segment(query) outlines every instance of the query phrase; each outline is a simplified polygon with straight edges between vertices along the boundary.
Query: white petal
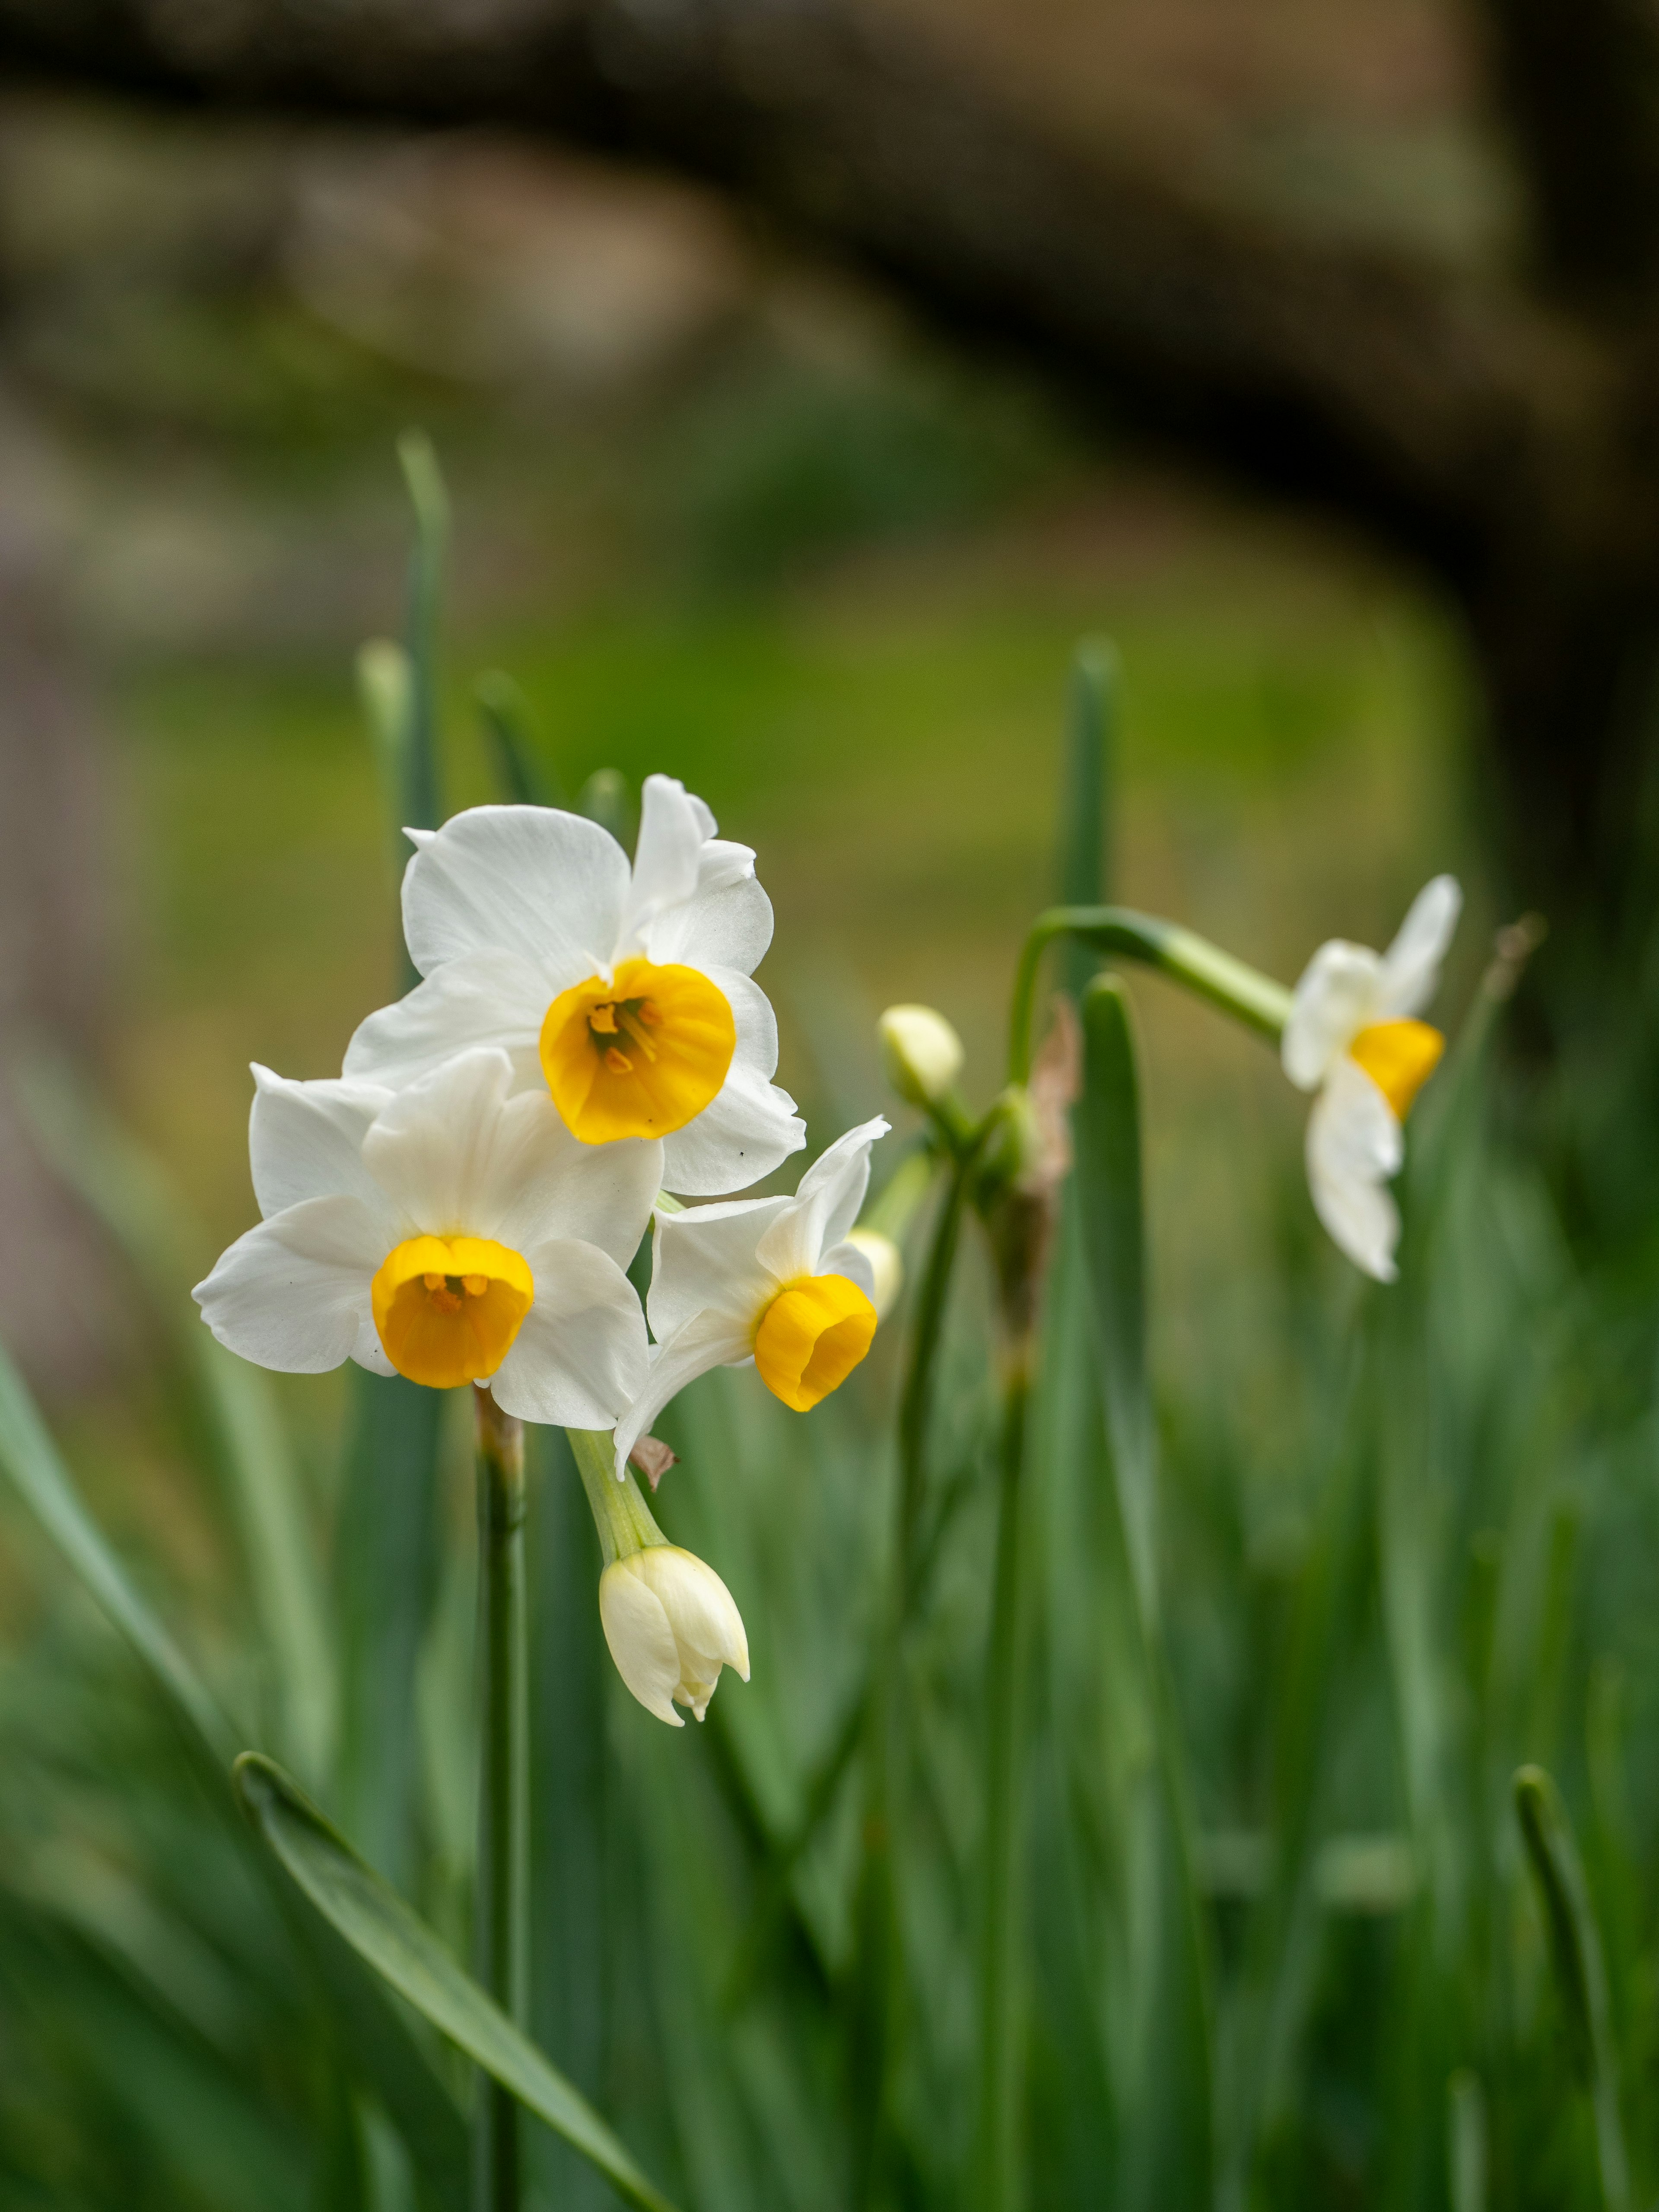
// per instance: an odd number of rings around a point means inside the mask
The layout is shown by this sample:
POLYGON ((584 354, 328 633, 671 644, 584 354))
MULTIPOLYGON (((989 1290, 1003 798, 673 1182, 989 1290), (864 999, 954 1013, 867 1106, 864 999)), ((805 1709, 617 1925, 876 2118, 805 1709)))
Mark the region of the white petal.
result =
MULTIPOLYGON (((679 1650, 683 1690, 696 1681, 711 1692, 721 1666, 731 1665, 746 1682, 750 1675, 746 1635, 738 1609, 720 1575, 702 1560, 678 1546, 651 1546, 635 1556, 634 1570, 659 1598, 679 1650)), ((693 1706, 701 1720, 708 1701, 707 1694, 693 1706)))
POLYGON ((632 1571, 631 1560, 617 1560, 605 1568, 599 1583, 599 1607, 603 1629, 613 1661, 626 1686, 647 1710, 672 1726, 685 1725, 672 1700, 680 1679, 678 1647, 661 1602, 643 1578, 632 1571))
MULTIPOLYGON (((758 881, 750 874, 696 892, 690 899, 653 919, 645 933, 645 948, 650 958, 662 963, 679 963, 706 969, 720 966, 749 976, 769 948, 775 922, 770 900, 758 881)), ((747 848, 709 847, 704 850, 745 853, 747 848)))
POLYGON ((702 802, 693 799, 677 779, 654 774, 645 780, 641 793, 641 814, 630 884, 617 940, 618 949, 639 942, 653 916, 690 898, 698 887, 700 854, 713 826, 713 817, 702 802))
POLYGON ((362 1316, 356 1340, 349 1355, 354 1363, 373 1373, 389 1378, 397 1371, 386 1353, 374 1323, 371 1306, 362 1316))
POLYGON ((1438 982, 1441 964, 1462 912, 1462 895, 1458 882, 1448 873, 1434 878, 1419 894, 1382 960, 1382 973, 1376 1012, 1382 1019, 1410 1017, 1419 1013, 1431 1000, 1438 982))
POLYGON ((639 1437, 650 1431, 658 1416, 681 1389, 717 1366, 739 1364, 750 1356, 751 1330, 734 1323, 729 1315, 707 1310, 693 1316, 672 1338, 653 1351, 649 1374, 640 1393, 616 1425, 616 1473, 622 1478, 629 1450, 639 1437))
POLYGON ((262 1216, 268 1217, 313 1197, 348 1194, 359 1197, 374 1210, 385 1211, 385 1200, 362 1158, 362 1142, 374 1117, 392 1094, 382 1086, 334 1080, 290 1082, 255 1063, 256 1092, 250 1115, 250 1153, 253 1185, 262 1216))
POLYGON ((495 1235, 512 1248, 524 1252, 550 1237, 572 1238, 597 1247, 625 1269, 647 1231, 664 1171, 663 1146, 658 1139, 624 1139, 601 1145, 583 1144, 566 1130, 546 1092, 529 1094, 543 1109, 535 1157, 526 1161, 525 1178, 500 1215, 495 1235))
POLYGON ((498 1047, 513 1055, 518 1088, 543 1083, 538 1058, 538 1035, 553 994, 540 968, 514 954, 489 950, 461 957, 442 967, 398 1002, 371 1015, 359 1026, 346 1048, 345 1077, 398 1089, 429 1075, 459 1052, 483 1046, 498 1047))
POLYGON ((665 1139, 664 1188, 686 1197, 714 1196, 745 1188, 770 1172, 805 1143, 805 1128, 789 1095, 776 1085, 734 1067, 720 1093, 695 1120, 665 1139))
POLYGON ((1367 1273, 1383 1282, 1395 1279, 1395 1255, 1400 1232, 1399 1212, 1385 1183, 1399 1169, 1403 1158, 1403 1133, 1382 1091, 1356 1063, 1344 1057, 1337 1062, 1310 1111, 1306 1139, 1306 1157, 1310 1190, 1318 1217, 1340 1249, 1367 1273))
POLYGON ((653 1333, 660 1341, 673 1336, 695 1315, 708 1309, 724 1312, 740 1326, 751 1326, 783 1280, 762 1267, 755 1255, 761 1239, 795 1202, 782 1196, 769 1199, 732 1200, 657 1216, 653 1230, 653 1264, 647 1310, 653 1333))
POLYGON ((871 1146, 889 1130, 890 1124, 879 1115, 840 1137, 803 1176, 795 1200, 761 1239, 756 1255, 761 1266, 782 1282, 821 1272, 825 1248, 841 1243, 853 1226, 868 1185, 871 1146))
POLYGON ((1335 1059, 1345 1051, 1357 1032, 1373 1019, 1382 969, 1380 957, 1370 949, 1340 940, 1330 940, 1318 949, 1297 984, 1281 1045, 1282 1065, 1292 1083, 1304 1091, 1317 1088, 1335 1059))
POLYGON ((316 1373, 333 1369, 352 1353, 370 1310, 370 1285, 386 1252, 374 1215, 359 1199, 343 1196, 310 1199, 271 1217, 233 1243, 193 1294, 215 1338, 243 1358, 282 1372, 316 1373))
POLYGON ((380 1187, 422 1234, 493 1237, 546 1121, 532 1092, 510 1102, 514 1072, 507 1053, 497 1048, 466 1051, 392 1096, 364 1139, 363 1159, 380 1187))
POLYGON ((552 1240, 524 1253, 536 1284, 532 1305, 491 1385, 497 1401, 508 1414, 544 1424, 593 1430, 610 1427, 644 1389, 649 1376, 647 1332, 638 1297, 617 1262, 592 1245, 571 1240, 552 1240))
POLYGON ((485 805, 456 815, 416 851, 405 871, 403 890, 404 927, 411 958, 422 974, 470 952, 490 947, 513 953, 543 967, 561 989, 606 965, 611 957, 629 887, 627 856, 606 830, 585 817, 549 808, 485 805))
POLYGON ((893 1243, 878 1231, 862 1231, 823 1252, 817 1273, 845 1276, 863 1290, 882 1318, 890 1310, 902 1281, 902 1259, 893 1243))

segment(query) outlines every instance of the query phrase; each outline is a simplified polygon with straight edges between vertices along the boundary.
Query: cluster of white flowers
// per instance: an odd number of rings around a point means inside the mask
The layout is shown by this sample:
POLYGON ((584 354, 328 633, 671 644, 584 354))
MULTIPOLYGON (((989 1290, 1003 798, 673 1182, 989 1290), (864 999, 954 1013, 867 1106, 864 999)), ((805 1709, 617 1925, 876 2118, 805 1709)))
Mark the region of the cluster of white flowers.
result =
MULTIPOLYGON (((882 1119, 843 1136, 803 1178, 798 1196, 679 1208, 675 1198, 723 1198, 767 1175, 806 1141, 792 1100, 775 1085, 776 1022, 752 974, 772 939, 772 910, 747 848, 719 839, 711 811, 673 779, 647 780, 635 861, 594 822, 551 808, 482 806, 420 832, 403 884, 404 931, 422 981, 402 1001, 372 1015, 351 1038, 340 1080, 288 1081, 258 1067, 249 1141, 260 1223, 232 1245, 194 1295, 218 1340, 269 1369, 318 1373, 346 1361, 437 1388, 487 1382, 502 1412, 532 1421, 616 1432, 616 1469, 675 1392, 713 1366, 750 1361, 787 1406, 805 1411, 838 1385, 867 1351, 878 1322, 871 1253, 850 1238, 882 1119), (650 1324, 625 1271, 655 1218, 650 1324)), ((607 1566, 601 1617, 623 1679, 651 1711, 677 1721, 671 1697, 702 1716, 723 1662, 749 1672, 742 1623, 720 1578, 688 1553, 649 1541, 607 1566)))

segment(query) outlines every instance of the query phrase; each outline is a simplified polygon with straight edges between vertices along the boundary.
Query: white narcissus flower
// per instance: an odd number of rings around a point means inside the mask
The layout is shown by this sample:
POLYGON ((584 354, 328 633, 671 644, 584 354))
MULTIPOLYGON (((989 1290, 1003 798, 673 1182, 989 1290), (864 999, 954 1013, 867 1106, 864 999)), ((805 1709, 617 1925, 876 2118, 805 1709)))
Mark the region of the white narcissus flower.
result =
POLYGON ((404 874, 402 909, 410 956, 426 981, 360 1026, 345 1054, 345 1076, 401 1088, 466 1047, 488 1042, 510 1054, 520 1087, 545 1088, 575 1137, 594 1146, 631 1137, 663 1141, 665 1188, 686 1195, 711 1195, 740 1189, 768 1173, 805 1141, 792 1099, 770 1081, 778 1060, 775 1018, 751 974, 770 944, 773 914, 748 848, 717 839, 710 810, 673 779, 647 777, 634 866, 608 831, 580 816, 537 806, 482 806, 455 816, 439 830, 407 832, 418 848, 404 874))
POLYGON ((736 1604, 718 1573, 693 1554, 670 1544, 654 1544, 613 1560, 603 1571, 599 1590, 602 1626, 615 1665, 629 1691, 653 1715, 676 1727, 684 1725, 674 1704, 689 1707, 702 1722, 724 1665, 731 1664, 746 1683, 750 1676, 746 1636, 736 1604))
POLYGON ((621 1475, 630 1448, 679 1389, 714 1366, 754 1361, 765 1384, 793 1410, 807 1411, 838 1386, 867 1352, 877 1326, 874 1274, 868 1257, 850 1237, 868 1182, 870 1147, 890 1126, 878 1116, 842 1136, 805 1173, 796 1196, 732 1201, 656 1216, 649 1317, 658 1340, 647 1383, 615 1431, 616 1467, 621 1475))
POLYGON ((1299 1089, 1317 1093, 1307 1127, 1306 1158, 1311 1194, 1319 1218, 1340 1249, 1366 1273, 1382 1282, 1395 1279, 1401 1217, 1386 1184, 1404 1160, 1403 1122, 1415 1096, 1442 1056, 1442 1033, 1417 1018, 1432 998, 1462 902, 1456 880, 1442 874, 1420 891, 1386 954, 1338 939, 1321 945, 1296 987, 1281 1044, 1283 1067, 1299 1089))
POLYGON ((506 1054, 488 1048, 465 1053, 402 1092, 351 1082, 288 1082, 258 1066, 249 1138, 254 1188, 264 1219, 231 1246, 194 1294, 215 1336, 244 1358, 284 1372, 323 1372, 350 1358, 372 1370, 440 1388, 487 1380, 503 1413, 542 1423, 607 1427, 638 1393, 649 1370, 643 1312, 623 1269, 637 1246, 659 1183, 661 1146, 637 1141, 592 1150, 571 1137, 545 1094, 511 1095, 513 1073, 506 1054))

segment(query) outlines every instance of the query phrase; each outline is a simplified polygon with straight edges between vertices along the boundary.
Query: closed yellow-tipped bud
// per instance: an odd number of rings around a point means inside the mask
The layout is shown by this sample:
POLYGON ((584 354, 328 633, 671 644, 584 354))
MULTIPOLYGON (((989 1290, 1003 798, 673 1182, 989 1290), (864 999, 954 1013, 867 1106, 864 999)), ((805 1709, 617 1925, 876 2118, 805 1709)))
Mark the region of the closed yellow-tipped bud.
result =
POLYGON ((920 1005, 895 1005, 880 1016, 878 1029, 888 1079, 897 1093, 909 1103, 925 1108, 938 1103, 954 1084, 963 1063, 963 1048, 953 1026, 936 1010, 920 1005))

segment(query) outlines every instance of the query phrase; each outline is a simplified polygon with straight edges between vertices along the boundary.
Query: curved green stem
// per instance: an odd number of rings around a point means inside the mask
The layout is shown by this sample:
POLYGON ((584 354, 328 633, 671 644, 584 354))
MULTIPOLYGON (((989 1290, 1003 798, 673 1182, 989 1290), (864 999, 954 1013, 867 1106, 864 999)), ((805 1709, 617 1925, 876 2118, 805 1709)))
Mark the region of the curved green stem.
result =
POLYGON ((1025 1083, 1030 1073, 1036 985, 1042 956, 1051 941, 1069 937, 1103 956, 1135 959, 1153 968, 1275 1042, 1280 1037, 1291 1006, 1291 994, 1281 985, 1177 924, 1120 907, 1058 907, 1038 916, 1023 948, 1012 1000, 1008 1067, 1010 1083, 1025 1083))
MULTIPOLYGON (((478 1845, 475 1921, 478 1979, 518 2026, 528 2025, 528 1725, 524 1526, 525 1496, 522 1424, 501 1412, 486 1386, 475 1386, 477 1471, 479 1639, 482 1702, 478 1845)), ((521 2197, 517 2103, 510 2092, 488 2077, 479 2082, 474 2139, 472 2212, 516 2212, 521 2197)))

